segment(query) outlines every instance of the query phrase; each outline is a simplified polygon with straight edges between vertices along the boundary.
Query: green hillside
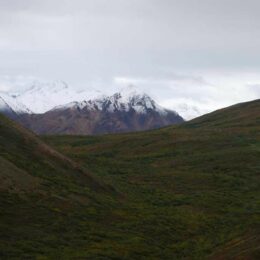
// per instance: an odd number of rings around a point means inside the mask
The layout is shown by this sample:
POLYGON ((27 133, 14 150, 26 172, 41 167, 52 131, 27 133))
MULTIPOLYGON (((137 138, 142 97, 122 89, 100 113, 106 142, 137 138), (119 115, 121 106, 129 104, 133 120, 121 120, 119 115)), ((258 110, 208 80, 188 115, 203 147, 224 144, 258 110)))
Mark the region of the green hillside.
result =
MULTIPOLYGON (((117 249, 117 257, 129 256, 131 258, 139 258, 181 259, 186 258, 199 259, 208 257, 228 259, 259 259, 259 242, 260 184, 259 180, 260 168, 260 99, 217 111, 179 126, 141 133, 90 137, 51 137, 45 138, 49 143, 84 166, 90 169, 105 181, 113 186, 127 197, 129 205, 128 212, 124 225, 127 231, 122 239, 115 246, 123 249, 122 253, 117 249)), ((104 243, 99 245, 101 250, 106 250, 108 245, 104 243)), ((110 246, 113 253, 113 241, 110 246)))
POLYGON ((260 165, 260 99, 218 111, 178 126, 140 133, 99 136, 61 136, 43 137, 44 141, 59 151, 58 153, 41 141, 37 137, 0 116, 0 193, 1 210, 0 215, 0 259, 7 259, 36 259, 253 259, 259 259, 260 187, 259 183, 260 165))
POLYGON ((100 226, 104 225, 104 231, 107 224, 107 219, 101 217, 109 213, 120 196, 113 188, 103 184, 93 178, 90 173, 74 162, 54 150, 41 141, 38 137, 19 126, 8 119, 0 115, 0 259, 21 259, 46 255, 54 257, 58 254, 62 255, 62 250, 76 249, 81 244, 83 234, 78 233, 79 228, 83 231, 95 228, 96 220, 100 221, 100 226))
POLYGON ((241 103, 233 106, 218 110, 214 112, 195 119, 185 124, 195 127, 218 127, 222 128, 233 127, 259 127, 260 123, 260 113, 259 106, 260 100, 257 100, 249 102, 241 103))

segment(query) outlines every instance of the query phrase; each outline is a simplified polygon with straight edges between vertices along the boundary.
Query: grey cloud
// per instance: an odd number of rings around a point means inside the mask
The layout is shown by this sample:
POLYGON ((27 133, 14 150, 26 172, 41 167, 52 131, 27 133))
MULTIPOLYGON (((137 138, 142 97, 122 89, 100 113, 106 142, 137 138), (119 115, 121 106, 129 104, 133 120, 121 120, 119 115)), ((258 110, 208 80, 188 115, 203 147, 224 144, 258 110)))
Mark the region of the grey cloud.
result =
MULTIPOLYGON (((260 4, 259 0, 118 0, 0 0, 0 76, 8 75, 12 77, 20 75, 26 78, 35 77, 66 80, 73 87, 83 87, 87 85, 98 85, 105 89, 113 88, 115 78, 125 78, 139 81, 141 87, 150 90, 162 101, 171 96, 184 97, 195 100, 216 99, 219 104, 229 104, 229 100, 233 102, 239 100, 232 97, 233 90, 236 86, 236 95, 251 98, 259 96, 258 85, 244 88, 251 79, 238 76, 250 71, 255 83, 260 81, 257 77, 260 67, 260 18, 259 14, 260 4), (228 74, 231 70, 235 82, 230 82, 228 74), (219 89, 226 94, 227 99, 223 98, 224 94, 218 94, 219 89), (218 76, 210 76, 211 71, 216 72, 218 76), (218 78, 226 78, 221 82, 218 78), (222 98, 227 101, 221 103, 222 98)), ((13 83, 21 89, 25 84, 18 84, 14 79, 13 83)), ((1 81, 3 88, 7 88, 3 81, 1 81)))
POLYGON ((247 86, 250 92, 251 90, 259 99, 260 97, 260 83, 256 84, 248 84, 247 86))
POLYGON ((1 24, 5 24, 9 29, 10 34, 6 33, 5 36, 11 45, 21 49, 21 45, 49 49, 53 46, 70 49, 77 48, 107 48, 111 49, 115 48, 163 50, 170 50, 177 53, 179 49, 184 52, 190 49, 200 50, 201 48, 210 50, 214 49, 225 50, 255 48, 260 44, 259 30, 260 20, 258 12, 260 6, 259 1, 253 0, 246 1, 222 0, 218 1, 208 0, 195 1, 191 0, 184 0, 180 1, 174 0, 133 0, 129 1, 123 0, 84 0, 51 0, 25 0, 21 1, 15 0, 0 0, 1 24), (13 34, 20 34, 20 43, 16 45, 12 40, 16 39, 13 34), (54 36, 54 40, 47 44, 45 39, 54 36), (12 25, 16 27, 15 31, 11 30, 12 25), (24 32, 25 39, 22 38, 24 32), (37 37, 38 41, 33 38, 37 37))

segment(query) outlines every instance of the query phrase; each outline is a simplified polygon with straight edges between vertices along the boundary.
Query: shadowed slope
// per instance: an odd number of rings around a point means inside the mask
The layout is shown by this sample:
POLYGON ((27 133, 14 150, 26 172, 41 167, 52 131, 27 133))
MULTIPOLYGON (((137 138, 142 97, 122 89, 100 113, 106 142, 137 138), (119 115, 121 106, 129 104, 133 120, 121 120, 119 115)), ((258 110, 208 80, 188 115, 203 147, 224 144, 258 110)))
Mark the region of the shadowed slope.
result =
MULTIPOLYGON (((45 180, 52 180, 52 178, 65 178, 79 185, 85 185, 94 190, 104 190, 108 187, 103 186, 95 180, 94 181, 93 177, 77 164, 48 146, 35 135, 17 124, 0 115, 0 156, 7 160, 18 168, 33 176, 39 177, 45 180)), ((4 168, 0 171, 3 172, 4 168)))
POLYGON ((67 255, 63 252, 72 248, 76 249, 83 243, 89 243, 88 238, 83 234, 96 232, 97 226, 104 230, 109 222, 108 218, 112 218, 113 214, 112 210, 119 196, 112 187, 102 184, 94 178, 82 167, 47 145, 35 135, 0 114, 0 231, 0 259, 30 259, 48 255, 53 258, 59 259, 67 255), (83 233, 78 232, 80 228, 83 233))

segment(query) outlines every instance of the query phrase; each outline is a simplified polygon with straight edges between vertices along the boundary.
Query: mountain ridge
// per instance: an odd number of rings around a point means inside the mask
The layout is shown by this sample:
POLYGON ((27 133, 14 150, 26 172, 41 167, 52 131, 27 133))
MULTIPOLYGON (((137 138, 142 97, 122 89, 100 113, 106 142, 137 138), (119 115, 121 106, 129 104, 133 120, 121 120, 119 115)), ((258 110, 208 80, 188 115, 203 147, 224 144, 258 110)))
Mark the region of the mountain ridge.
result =
POLYGON ((91 100, 79 102, 72 102, 65 105, 59 106, 52 109, 43 114, 24 115, 19 118, 19 122, 28 128, 39 134, 81 134, 85 135, 92 134, 101 134, 123 132, 147 130, 183 122, 182 117, 177 112, 165 109, 160 106, 146 94, 133 91, 125 93, 118 92, 110 96, 104 96, 91 100))
POLYGON ((123 132, 148 130, 182 122, 185 121, 177 112, 164 108, 159 105, 148 95, 133 85, 123 88, 118 92, 111 95, 107 95, 95 90, 74 91, 66 83, 61 81, 47 83, 35 82, 31 87, 21 94, 15 94, 11 96, 5 95, 8 103, 2 101, 2 106, 0 103, 0 109, 4 114, 17 121, 27 128, 32 130, 38 134, 81 134, 85 135, 92 134, 101 134, 123 132), (20 103, 23 102, 33 109, 33 113, 20 103), (71 102, 64 102, 73 100, 71 102))
MULTIPOLYGON (((35 114, 41 114, 47 112, 55 107, 67 104, 73 102, 80 102, 90 100, 92 100, 106 96, 110 96, 115 93, 120 92, 125 94, 132 90, 142 93, 142 88, 137 87, 132 84, 126 86, 112 92, 103 88, 102 92, 98 89, 85 87, 83 88, 73 88, 68 84, 61 80, 49 80, 37 79, 39 80, 34 80, 29 83, 27 83, 27 87, 23 85, 23 89, 18 92, 9 92, 8 94, 13 97, 19 102, 27 105, 30 110, 35 114)), ((166 107, 170 110, 177 111, 185 120, 189 120, 196 117, 201 115, 209 111, 200 108, 190 103, 189 104, 189 100, 181 100, 177 99, 170 102, 165 103, 165 105, 161 104, 161 106, 166 107)), ((148 93, 149 95, 152 93, 148 93)))

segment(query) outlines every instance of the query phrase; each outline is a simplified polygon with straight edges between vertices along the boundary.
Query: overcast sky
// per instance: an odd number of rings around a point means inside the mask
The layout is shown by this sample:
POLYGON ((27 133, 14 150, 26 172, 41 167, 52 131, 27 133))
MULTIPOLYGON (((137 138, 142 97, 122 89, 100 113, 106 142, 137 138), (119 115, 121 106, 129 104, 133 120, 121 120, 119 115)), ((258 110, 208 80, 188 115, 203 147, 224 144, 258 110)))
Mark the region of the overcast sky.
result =
POLYGON ((260 0, 254 0, 0 0, 0 91, 19 91, 35 78, 64 80, 71 86, 77 88, 97 88, 108 92, 125 85, 134 84, 148 92, 163 105, 174 108, 174 103, 182 102, 206 108, 213 109, 246 100, 260 98, 260 0))

